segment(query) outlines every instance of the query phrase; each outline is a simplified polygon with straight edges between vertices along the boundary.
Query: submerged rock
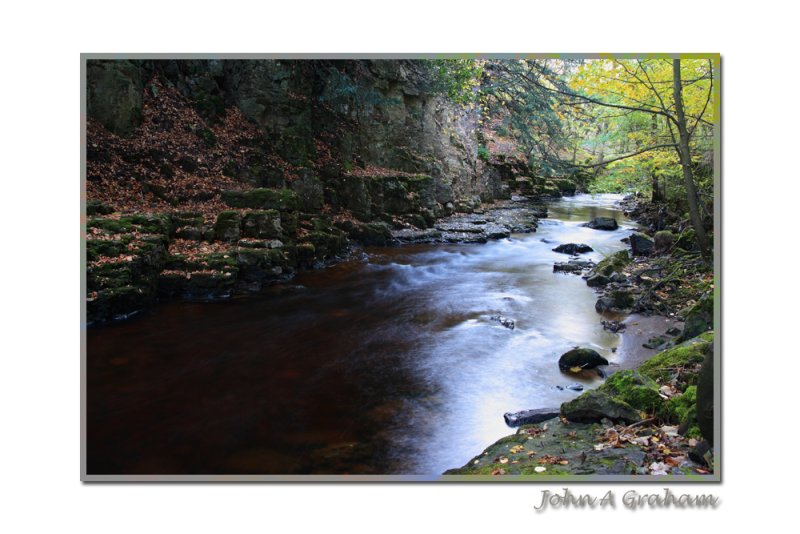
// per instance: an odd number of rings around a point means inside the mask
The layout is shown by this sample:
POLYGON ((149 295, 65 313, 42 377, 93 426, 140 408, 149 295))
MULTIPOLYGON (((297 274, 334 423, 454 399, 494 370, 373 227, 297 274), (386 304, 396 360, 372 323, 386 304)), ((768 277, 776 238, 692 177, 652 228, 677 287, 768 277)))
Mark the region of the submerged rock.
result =
POLYGON ((622 323, 618 321, 604 321, 606 320, 600 322, 602 323, 604 329, 613 332, 611 333, 616 333, 625 330, 626 324, 622 323))
POLYGON ((561 356, 558 363, 561 371, 569 371, 574 368, 578 367, 582 370, 587 369, 593 369, 601 365, 609 365, 609 362, 593 349, 585 348, 576 348, 565 353, 561 356))
POLYGON ((610 231, 618 229, 618 223, 614 218, 606 217, 596 217, 590 221, 581 225, 587 227, 594 229, 610 231))
POLYGON ((563 244, 556 247, 552 250, 559 253, 569 254, 571 255, 592 252, 593 250, 591 247, 585 244, 580 244, 571 243, 567 244, 563 244))
POLYGON ((496 316, 491 316, 491 320, 499 322, 503 326, 514 331, 515 327, 515 320, 505 317, 501 315, 494 315, 496 316))
POLYGON ((556 262, 553 267, 553 272, 563 272, 577 274, 581 274, 584 270, 593 268, 595 264, 593 262, 584 260, 570 260, 567 262, 556 262))

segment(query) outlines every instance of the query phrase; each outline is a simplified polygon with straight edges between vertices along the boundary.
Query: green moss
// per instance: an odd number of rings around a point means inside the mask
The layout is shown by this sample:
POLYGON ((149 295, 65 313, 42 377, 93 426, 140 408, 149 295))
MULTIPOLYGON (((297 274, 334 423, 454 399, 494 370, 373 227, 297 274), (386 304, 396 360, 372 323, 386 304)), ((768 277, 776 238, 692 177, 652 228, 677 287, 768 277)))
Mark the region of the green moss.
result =
POLYGON ((652 414, 661 411, 664 402, 659 393, 657 383, 649 378, 634 371, 618 371, 610 376, 604 384, 598 389, 608 393, 637 410, 652 414))
POLYGON ((610 255, 606 257, 598 263, 594 271, 607 277, 616 272, 621 272, 631 261, 627 251, 623 250, 610 255))
POLYGON ((242 235, 246 237, 261 238, 281 238, 283 233, 281 224, 280 213, 276 210, 257 210, 246 213, 242 219, 242 235))
POLYGON ((222 192, 222 200, 229 206, 236 208, 271 209, 292 211, 297 209, 298 201, 298 197, 296 193, 289 189, 275 189, 259 188, 248 191, 243 191, 231 190, 222 192))
POLYGON ((655 355, 643 363, 639 368, 640 373, 652 379, 663 383, 669 381, 678 369, 699 365, 703 360, 706 354, 711 352, 713 348, 713 330, 655 355))
POLYGON ((129 235, 122 235, 121 239, 107 240, 88 239, 86 242, 86 252, 88 261, 94 261, 102 257, 115 257, 127 251, 127 246, 133 238, 129 235))
POLYGON ((490 153, 487 147, 483 146, 479 146, 477 152, 477 157, 482 160, 485 161, 489 161, 490 157, 490 153))
POLYGON ((112 233, 130 233, 133 229, 133 225, 128 221, 122 219, 118 220, 114 219, 92 218, 87 221, 87 228, 95 228, 105 230, 112 233))
POLYGON ((239 213, 235 211, 223 211, 218 214, 214 227, 214 235, 216 239, 223 241, 235 241, 239 239, 240 235, 241 217, 239 213))
POLYGON ((97 200, 91 200, 87 202, 86 208, 87 216, 100 215, 107 215, 113 213, 114 209, 109 205, 97 200))

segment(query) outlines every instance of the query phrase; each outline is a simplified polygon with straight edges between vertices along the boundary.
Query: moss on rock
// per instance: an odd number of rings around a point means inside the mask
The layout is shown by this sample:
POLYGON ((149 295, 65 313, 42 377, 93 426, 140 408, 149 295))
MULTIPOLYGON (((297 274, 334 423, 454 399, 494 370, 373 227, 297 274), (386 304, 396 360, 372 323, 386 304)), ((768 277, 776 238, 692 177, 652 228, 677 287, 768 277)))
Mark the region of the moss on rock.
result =
POLYGON ((671 379, 677 370, 696 366, 701 364, 706 354, 713 352, 713 342, 714 336, 712 331, 680 344, 655 355, 643 363, 639 368, 639 372, 650 379, 664 383, 671 379))
POLYGON ((222 199, 229 207, 240 208, 286 210, 291 211, 296 210, 298 206, 298 194, 289 189, 276 189, 258 188, 248 191, 230 190, 222 192, 222 199))
POLYGON ((214 234, 216 239, 223 241, 233 242, 238 240, 240 236, 241 218, 240 214, 235 211, 224 211, 218 214, 214 228, 214 234))
POLYGON ((607 277, 611 276, 615 272, 620 272, 631 262, 628 252, 625 250, 621 250, 606 257, 598 263, 595 268, 595 272, 607 277))

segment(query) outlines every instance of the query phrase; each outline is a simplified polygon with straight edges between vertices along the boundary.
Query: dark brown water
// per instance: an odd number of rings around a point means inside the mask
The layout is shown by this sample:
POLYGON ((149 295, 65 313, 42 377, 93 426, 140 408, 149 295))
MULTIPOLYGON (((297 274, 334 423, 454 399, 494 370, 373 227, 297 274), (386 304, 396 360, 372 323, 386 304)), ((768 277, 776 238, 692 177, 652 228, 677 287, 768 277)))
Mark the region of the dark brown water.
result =
POLYGON ((87 453, 89 474, 437 474, 462 464, 511 430, 503 423, 503 412, 558 405, 578 394, 555 388, 575 381, 558 372, 557 358, 575 345, 592 346, 613 362, 617 336, 604 331, 594 310, 596 295, 579 276, 552 273, 552 263, 568 259, 550 250, 558 243, 588 243, 596 251, 584 256, 596 260, 625 246, 620 240, 633 226, 613 207, 619 196, 580 196, 550 203, 550 219, 540 222, 539 232, 484 244, 369 249, 352 260, 321 271, 302 273, 289 286, 275 287, 270 294, 215 303, 170 303, 130 322, 89 330, 87 338, 87 453), (624 226, 614 233, 592 230, 578 225, 600 215, 616 217, 624 226), (517 321, 513 332, 489 318, 499 313, 517 321))

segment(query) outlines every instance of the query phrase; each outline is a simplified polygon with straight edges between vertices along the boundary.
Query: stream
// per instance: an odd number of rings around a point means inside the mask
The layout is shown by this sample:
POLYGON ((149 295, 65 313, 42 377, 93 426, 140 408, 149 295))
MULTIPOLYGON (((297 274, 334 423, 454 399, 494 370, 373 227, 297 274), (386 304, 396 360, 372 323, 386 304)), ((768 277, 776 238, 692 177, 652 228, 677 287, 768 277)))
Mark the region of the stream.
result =
MULTIPOLYGON (((579 276, 552 272, 553 263, 569 258, 550 249, 561 243, 588 243, 595 251, 581 256, 595 261, 627 246, 620 241, 635 225, 615 207, 621 195, 577 195, 548 203, 549 217, 540 221, 538 231, 484 244, 422 245, 367 249, 328 269, 300 273, 291 283, 273 287, 267 294, 211 303, 169 302, 127 322, 87 330, 87 453, 89 474, 397 474, 437 476, 449 468, 460 467, 494 441, 513 432, 503 421, 503 412, 557 406, 579 394, 564 387, 577 382, 557 369, 558 356, 575 346, 592 347, 615 363, 618 335, 604 331, 594 307, 597 295, 579 276), (597 216, 614 216, 621 225, 617 231, 597 231, 579 225, 597 216), (516 321, 513 331, 490 318, 499 314, 516 321)), ((581 382, 587 389, 600 384, 599 378, 581 382)))

